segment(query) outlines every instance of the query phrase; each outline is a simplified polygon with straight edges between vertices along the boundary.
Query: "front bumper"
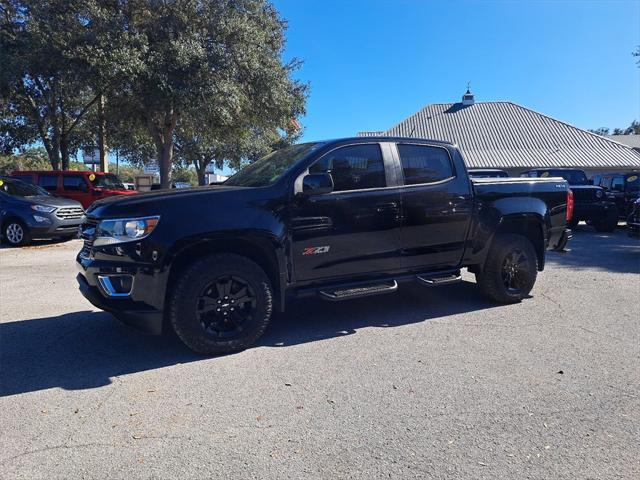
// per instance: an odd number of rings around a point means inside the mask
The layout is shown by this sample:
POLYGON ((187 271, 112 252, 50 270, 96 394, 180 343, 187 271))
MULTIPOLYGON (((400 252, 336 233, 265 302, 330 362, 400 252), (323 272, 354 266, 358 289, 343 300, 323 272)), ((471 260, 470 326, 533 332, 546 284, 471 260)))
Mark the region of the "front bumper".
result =
POLYGON ((164 278, 149 268, 125 262, 121 263, 102 261, 84 257, 79 254, 77 258, 77 264, 79 271, 77 278, 80 291, 87 300, 96 307, 112 314, 123 323, 149 334, 162 334, 164 316, 163 311, 165 285, 164 278), (133 285, 130 292, 123 296, 111 296, 99 278, 121 274, 131 275, 133 279, 133 285))
POLYGON ((573 217, 580 220, 590 221, 605 220, 608 216, 610 211, 615 210, 617 206, 612 202, 605 201, 601 202, 580 204, 575 204, 573 217))
POLYGON ((68 237, 77 235, 79 227, 84 221, 84 217, 79 219, 65 220, 60 220, 53 214, 45 214, 37 213, 37 215, 48 218, 50 223, 45 224, 40 222, 36 222, 32 217, 28 219, 28 224, 31 237, 36 239, 43 238, 68 237))

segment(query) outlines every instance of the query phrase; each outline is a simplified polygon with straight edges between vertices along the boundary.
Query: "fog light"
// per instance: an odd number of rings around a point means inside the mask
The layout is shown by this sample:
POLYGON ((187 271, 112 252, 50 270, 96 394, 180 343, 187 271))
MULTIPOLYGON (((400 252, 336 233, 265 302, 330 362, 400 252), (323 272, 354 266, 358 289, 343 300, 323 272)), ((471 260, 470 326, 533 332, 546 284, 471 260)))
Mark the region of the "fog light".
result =
POLYGON ((51 220, 49 218, 37 215, 33 215, 34 220, 39 223, 51 224, 51 220))
POLYGON ((130 295, 133 287, 133 275, 98 275, 98 282, 108 297, 125 297, 130 295))

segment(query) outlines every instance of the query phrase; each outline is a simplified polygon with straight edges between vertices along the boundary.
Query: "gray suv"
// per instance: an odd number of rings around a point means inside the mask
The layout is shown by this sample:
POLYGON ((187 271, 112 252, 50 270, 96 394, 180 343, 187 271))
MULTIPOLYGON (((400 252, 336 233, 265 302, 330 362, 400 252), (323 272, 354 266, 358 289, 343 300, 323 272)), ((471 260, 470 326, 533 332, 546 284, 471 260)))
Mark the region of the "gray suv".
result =
POLYGON ((74 238, 77 234, 79 225, 85 221, 85 213, 80 203, 73 200, 53 196, 45 190, 37 186, 9 177, 0 177, 0 223, 3 240, 13 246, 20 246, 28 244, 32 239, 43 238, 74 238))

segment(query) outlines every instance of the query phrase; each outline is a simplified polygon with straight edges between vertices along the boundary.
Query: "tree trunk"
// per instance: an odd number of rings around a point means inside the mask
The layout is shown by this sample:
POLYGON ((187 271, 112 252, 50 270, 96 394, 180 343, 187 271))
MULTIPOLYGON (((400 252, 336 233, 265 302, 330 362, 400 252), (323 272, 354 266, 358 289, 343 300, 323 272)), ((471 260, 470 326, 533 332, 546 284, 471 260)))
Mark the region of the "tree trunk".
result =
POLYGON ((106 173, 107 173, 109 168, 108 161, 107 138, 106 129, 107 131, 106 118, 104 113, 105 99, 104 95, 100 95, 98 102, 98 118, 99 122, 98 129, 98 140, 100 155, 100 171, 106 173))
POLYGON ((59 170, 60 166, 60 160, 59 149, 57 148, 48 148, 47 151, 52 168, 52 170, 59 170))
POLYGON ((199 162, 195 162, 195 167, 197 175, 198 184, 201 186, 206 185, 205 179, 206 171, 208 164, 207 162, 203 161, 197 161, 199 162))
POLYGON ((166 138, 164 143, 163 143, 161 151, 158 152, 158 160, 160 172, 161 188, 170 188, 171 184, 171 168, 173 153, 173 143, 171 138, 167 142, 166 138))
POLYGON ((69 170, 69 145, 68 138, 64 134, 60 139, 60 146, 61 166, 62 170, 69 170))

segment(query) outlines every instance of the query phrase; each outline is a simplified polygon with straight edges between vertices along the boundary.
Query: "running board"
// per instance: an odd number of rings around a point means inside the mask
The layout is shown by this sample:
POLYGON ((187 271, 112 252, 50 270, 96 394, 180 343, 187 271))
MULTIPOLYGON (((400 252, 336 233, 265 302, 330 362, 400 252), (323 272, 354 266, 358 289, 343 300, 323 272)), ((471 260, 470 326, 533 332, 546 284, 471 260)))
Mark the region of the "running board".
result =
POLYGON ((333 290, 334 291, 319 291, 319 294, 323 299, 331 301, 338 301, 364 297, 368 296, 395 292, 398 288, 398 283, 394 280, 390 282, 371 285, 333 290))
POLYGON ((431 276, 425 276, 417 275, 416 280, 423 285, 432 287, 435 286, 447 285, 459 282, 461 281, 461 276, 459 272, 451 273, 451 274, 431 276))

